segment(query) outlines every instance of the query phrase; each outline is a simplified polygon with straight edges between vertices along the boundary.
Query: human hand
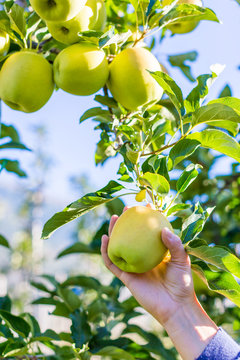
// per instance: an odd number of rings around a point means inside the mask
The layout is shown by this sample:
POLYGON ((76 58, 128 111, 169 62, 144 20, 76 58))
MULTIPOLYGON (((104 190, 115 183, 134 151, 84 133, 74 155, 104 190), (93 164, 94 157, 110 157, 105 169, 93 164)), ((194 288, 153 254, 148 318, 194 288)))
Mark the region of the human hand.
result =
POLYGON ((142 307, 143 307, 164 325, 173 314, 182 306, 190 305, 195 300, 191 269, 190 260, 184 249, 180 238, 175 235, 165 227, 162 232, 162 241, 169 250, 170 254, 156 267, 150 271, 142 274, 129 273, 121 270, 115 265, 110 260, 107 253, 107 248, 110 234, 119 216, 114 215, 111 219, 109 229, 109 236, 105 235, 102 238, 102 245, 101 250, 104 262, 107 268, 125 284, 142 307))

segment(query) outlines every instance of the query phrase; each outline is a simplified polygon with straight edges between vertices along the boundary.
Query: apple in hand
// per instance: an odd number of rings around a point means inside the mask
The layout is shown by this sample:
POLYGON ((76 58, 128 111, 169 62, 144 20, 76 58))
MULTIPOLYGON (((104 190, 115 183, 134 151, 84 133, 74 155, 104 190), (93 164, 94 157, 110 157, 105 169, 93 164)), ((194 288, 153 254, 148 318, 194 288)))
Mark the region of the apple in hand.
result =
POLYGON ((47 21, 65 21, 69 20, 78 14, 85 4, 87 0, 30 0, 30 3, 33 8, 38 14, 41 18, 47 21))
POLYGON ((118 219, 111 233, 108 246, 108 255, 111 261, 122 270, 127 272, 142 273, 146 272, 152 269, 160 263, 167 253, 167 249, 161 239, 161 232, 164 227, 166 227, 173 231, 172 227, 168 220, 160 212, 147 207, 139 206, 135 206, 125 211, 118 219))
POLYGON ((6 55, 9 49, 10 45, 10 39, 8 34, 4 31, 0 29, 0 56, 6 55))
POLYGON ((82 96, 94 94, 104 86, 109 75, 108 64, 104 51, 99 49, 95 44, 83 42, 82 43, 78 43, 68 47, 59 53, 54 62, 54 79, 58 87, 69 93, 76 95, 82 95, 82 96))
POLYGON ((157 82, 148 71, 156 72, 157 71, 162 71, 161 66, 155 56, 149 51, 143 48, 134 48, 136 47, 123 50, 120 54, 118 54, 109 67, 110 73, 107 85, 114 98, 127 109, 132 111, 137 110, 144 106, 151 105, 160 100, 163 94, 163 90, 157 82))
POLYGON ((106 24, 107 19, 107 15, 105 3, 103 0, 96 0, 97 6, 97 18, 93 28, 93 30, 100 31, 104 31, 106 24))
POLYGON ((97 8, 97 4, 96 0, 88 0, 86 4, 78 14, 73 18, 67 21, 59 22, 46 22, 50 33, 55 39, 65 44, 73 44, 78 42, 79 38, 78 33, 85 31, 92 30, 97 20, 97 14, 98 16, 97 8))
POLYGON ((0 73, 0 97, 10 108, 28 113, 35 112, 45 105, 51 96, 54 90, 53 73, 52 67, 44 57, 33 51, 27 50, 22 50, 11 55, 4 63, 0 73))
MULTIPOLYGON (((190 20, 188 21, 184 21, 175 23, 168 26, 167 27, 168 29, 172 31, 173 34, 183 34, 188 33, 192 31, 196 28, 199 23, 199 21, 194 21, 190 20)), ((203 5, 201 0, 179 0, 177 4, 191 4, 196 5, 202 7, 203 5)), ((162 3, 163 6, 166 6, 171 4, 172 0, 163 0, 162 3)))

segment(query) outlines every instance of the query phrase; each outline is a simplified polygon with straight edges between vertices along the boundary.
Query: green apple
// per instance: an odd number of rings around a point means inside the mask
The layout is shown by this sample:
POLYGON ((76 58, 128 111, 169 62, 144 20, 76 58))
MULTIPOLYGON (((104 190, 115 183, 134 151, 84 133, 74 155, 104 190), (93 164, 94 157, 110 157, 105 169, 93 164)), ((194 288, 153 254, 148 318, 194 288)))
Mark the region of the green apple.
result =
POLYGON ((8 34, 4 31, 0 29, 0 56, 6 55, 9 49, 10 45, 10 39, 8 34))
POLYGON ((168 220, 160 212, 147 207, 139 206, 135 206, 125 211, 118 219, 111 234, 108 246, 108 255, 111 261, 122 270, 127 272, 142 273, 149 271, 159 264, 164 258, 167 252, 167 249, 161 239, 161 232, 164 227, 166 227, 173 231, 172 227, 168 220))
POLYGON ((97 4, 97 19, 95 24, 93 28, 93 29, 97 31, 104 31, 106 24, 107 19, 107 15, 105 3, 103 0, 96 0, 97 4))
POLYGON ((83 7, 86 3, 86 0, 30 0, 31 5, 41 18, 47 21, 65 21, 69 20, 78 14, 83 7))
POLYGON ((94 26, 97 20, 97 4, 96 0, 88 0, 86 4, 83 8, 75 17, 70 20, 62 22, 46 22, 50 33, 55 39, 65 44, 73 44, 79 41, 78 33, 81 32, 91 30, 94 26))
POLYGON ((43 56, 29 50, 22 50, 11 55, 5 62, 0 72, 0 97, 10 108, 28 113, 35 112, 44 106, 50 98, 54 90, 53 73, 52 67, 43 56))
MULTIPOLYGON (((168 29, 172 31, 173 34, 183 34, 188 33, 192 31, 196 28, 199 23, 199 21, 181 21, 183 22, 178 22, 167 26, 168 29)), ((202 7, 203 5, 201 0, 179 0, 178 3, 179 4, 191 4, 196 5, 202 7)), ((164 6, 171 4, 172 0, 163 0, 162 3, 163 7, 164 6)))
POLYGON ((108 64, 104 51, 99 49, 96 45, 89 43, 82 42, 68 47, 59 53, 54 62, 54 79, 58 87, 71 94, 84 96, 94 94, 104 86, 109 75, 108 64))
POLYGON ((134 48, 136 47, 123 50, 120 54, 118 54, 109 67, 110 71, 110 75, 108 80, 107 85, 113 96, 116 100, 126 108, 133 111, 139 109, 144 106, 151 105, 160 100, 163 94, 163 90, 157 82, 148 71, 152 71, 153 72, 162 70, 157 58, 144 48, 134 48))

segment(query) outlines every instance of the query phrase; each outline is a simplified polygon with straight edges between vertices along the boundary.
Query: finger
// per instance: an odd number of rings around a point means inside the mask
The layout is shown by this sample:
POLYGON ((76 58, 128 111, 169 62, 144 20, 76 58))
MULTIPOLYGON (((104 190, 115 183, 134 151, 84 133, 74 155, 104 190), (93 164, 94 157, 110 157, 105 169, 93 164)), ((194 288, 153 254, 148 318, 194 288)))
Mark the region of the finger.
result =
POLYGON ((119 278, 121 277, 122 271, 115 265, 112 262, 108 256, 107 250, 108 246, 109 239, 107 235, 103 235, 102 237, 101 250, 102 257, 105 265, 113 274, 119 278))
POLYGON ((113 228, 115 224, 118 219, 118 216, 117 215, 113 215, 111 218, 109 226, 109 230, 108 233, 109 231, 109 236, 111 235, 113 228))
POLYGON ((189 265, 189 258, 185 250, 180 238, 172 232, 167 228, 162 229, 162 240, 165 246, 169 249, 171 256, 171 261, 180 264, 185 265, 189 265))

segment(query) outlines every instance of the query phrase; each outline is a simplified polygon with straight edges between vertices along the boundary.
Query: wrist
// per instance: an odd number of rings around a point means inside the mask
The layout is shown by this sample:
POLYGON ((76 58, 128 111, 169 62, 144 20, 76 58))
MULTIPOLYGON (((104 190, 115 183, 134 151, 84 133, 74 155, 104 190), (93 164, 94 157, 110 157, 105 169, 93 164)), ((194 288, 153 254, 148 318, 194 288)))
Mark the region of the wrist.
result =
POLYGON ((191 302, 186 303, 178 308, 178 310, 163 325, 169 336, 173 342, 176 348, 184 360, 191 360, 195 359, 200 355, 211 340, 216 334, 218 329, 215 323, 211 320, 195 297, 191 302))

